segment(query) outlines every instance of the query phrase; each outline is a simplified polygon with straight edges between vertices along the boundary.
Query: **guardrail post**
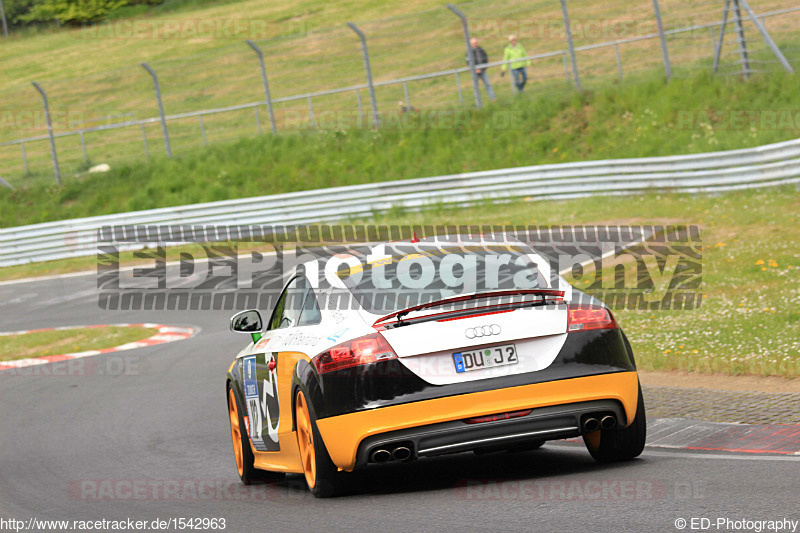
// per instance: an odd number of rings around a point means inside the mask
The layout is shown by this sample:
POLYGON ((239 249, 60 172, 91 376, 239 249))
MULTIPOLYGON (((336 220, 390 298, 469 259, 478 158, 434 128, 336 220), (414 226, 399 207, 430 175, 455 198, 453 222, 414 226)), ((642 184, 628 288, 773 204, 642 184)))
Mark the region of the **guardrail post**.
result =
POLYGON ((672 73, 671 65, 670 63, 667 46, 658 0, 653 0, 653 5, 660 41, 665 71, 667 80, 671 79, 672 73))
POLYGON ((171 158, 172 156, 169 136, 165 116, 161 95, 159 83, 157 75, 148 64, 144 62, 140 64, 151 76, 153 80, 155 92, 157 100, 165 146, 167 156, 171 158))
POLYGON ((347 24, 358 36, 361 42, 363 58, 365 67, 370 97, 373 116, 373 124, 375 129, 379 129, 379 117, 371 69, 369 59, 369 55, 365 35, 354 23, 348 22, 347 24))
POLYGON ((471 47, 469 30, 466 16, 462 11, 452 4, 446 4, 446 7, 452 11, 460 19, 464 36, 466 49, 466 53, 472 80, 476 107, 480 109, 482 106, 479 83, 474 58, 471 47))
POLYGON ((751 8, 746 0, 738 0, 743 5, 749 16, 761 34, 763 38, 772 51, 776 56, 786 71, 791 73, 795 73, 795 71, 776 44, 772 39, 763 24, 763 21, 760 21, 751 8))
POLYGON ((572 66, 574 81, 577 91, 582 91, 575 52, 567 7, 565 0, 560 0, 562 11, 563 19, 565 27, 566 35, 572 66))
POLYGON ((8 37, 8 32, 7 23, 4 5, 3 0, 0 0, 0 14, 2 18, 2 23, 3 33, 5 37, 8 37))
POLYGON ((61 179, 53 130, 47 95, 40 85, 36 82, 32 82, 32 84, 41 95, 43 99, 43 103, 45 112, 46 123, 48 131, 54 170, 56 183, 61 184, 61 179))
POLYGON ((269 117, 273 135, 277 134, 273 108, 264 61, 263 54, 261 50, 253 41, 249 39, 245 41, 256 53, 258 57, 260 65, 263 86, 268 109, 269 117))

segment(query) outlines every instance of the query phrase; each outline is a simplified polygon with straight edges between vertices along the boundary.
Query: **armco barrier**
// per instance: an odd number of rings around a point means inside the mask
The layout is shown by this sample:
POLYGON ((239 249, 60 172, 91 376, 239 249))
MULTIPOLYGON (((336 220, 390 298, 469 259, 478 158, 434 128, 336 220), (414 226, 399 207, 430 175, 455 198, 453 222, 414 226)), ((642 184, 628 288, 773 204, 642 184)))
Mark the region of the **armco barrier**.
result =
POLYGON ((412 210, 432 204, 467 205, 490 199, 497 200, 524 198, 532 200, 573 198, 594 195, 625 195, 649 191, 716 192, 800 182, 800 139, 753 148, 692 155, 597 161, 544 165, 340 187, 93 217, 0 229, 0 267, 95 254, 97 229, 105 225, 160 224, 298 224, 333 221, 356 217, 369 218, 375 210, 385 210, 397 205, 412 210))

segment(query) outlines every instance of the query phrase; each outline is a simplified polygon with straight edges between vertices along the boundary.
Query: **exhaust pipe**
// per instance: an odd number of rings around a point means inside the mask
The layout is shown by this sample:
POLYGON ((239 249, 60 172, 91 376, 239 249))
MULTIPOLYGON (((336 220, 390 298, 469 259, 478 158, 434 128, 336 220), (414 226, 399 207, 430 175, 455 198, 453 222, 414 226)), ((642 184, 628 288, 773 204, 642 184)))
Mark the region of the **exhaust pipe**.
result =
POLYGON ((392 459, 392 455, 387 449, 380 448, 372 452, 371 457, 371 461, 378 463, 384 463, 389 461, 392 459))
POLYGON ((600 420, 600 424, 601 428, 606 430, 611 429, 615 427, 617 423, 615 417, 610 415, 606 415, 600 420))
POLYGON ((400 447, 395 448, 392 453, 392 457, 396 460, 405 461, 411 457, 411 451, 408 447, 402 446, 398 446, 400 447))
POLYGON ((593 417, 588 417, 590 418, 585 419, 583 424, 583 428, 585 432, 593 432, 601 428, 601 424, 599 420, 593 417))

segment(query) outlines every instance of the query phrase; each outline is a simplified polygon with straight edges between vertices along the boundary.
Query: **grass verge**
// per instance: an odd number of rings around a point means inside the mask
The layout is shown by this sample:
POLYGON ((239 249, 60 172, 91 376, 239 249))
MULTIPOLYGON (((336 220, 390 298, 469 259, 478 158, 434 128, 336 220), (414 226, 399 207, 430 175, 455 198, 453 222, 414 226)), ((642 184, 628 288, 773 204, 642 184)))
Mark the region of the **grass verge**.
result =
POLYGON ((741 115, 743 109, 770 111, 772 119, 781 113, 794 117, 800 105, 797 76, 778 74, 756 77, 745 83, 732 79, 702 75, 665 84, 661 76, 653 74, 646 82, 607 86, 578 94, 568 90, 500 100, 480 111, 444 110, 435 119, 388 123, 378 133, 365 129, 309 131, 277 136, 260 136, 194 150, 173 159, 155 158, 149 162, 116 167, 106 174, 89 174, 67 180, 63 186, 43 185, 0 191, 0 226, 7 227, 64 219, 330 187, 510 167, 584 160, 669 155, 741 148, 790 139, 798 132, 780 121, 764 122, 762 114, 741 115))
POLYGON ((153 328, 135 327, 118 327, 110 326, 95 328, 75 328, 34 332, 24 334, 4 335, 0 344, 0 361, 5 361, 94 350, 98 350, 117 346, 147 338, 155 334, 157 330, 153 328))

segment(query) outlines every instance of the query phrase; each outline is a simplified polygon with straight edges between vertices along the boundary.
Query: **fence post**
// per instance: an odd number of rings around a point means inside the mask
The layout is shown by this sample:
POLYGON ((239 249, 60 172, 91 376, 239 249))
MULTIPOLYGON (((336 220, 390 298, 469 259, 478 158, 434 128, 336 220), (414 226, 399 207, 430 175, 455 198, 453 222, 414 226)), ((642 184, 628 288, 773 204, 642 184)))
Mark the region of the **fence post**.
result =
POLYGON ((455 71, 455 76, 458 93, 460 103, 462 106, 464 102, 462 90, 460 82, 460 79, 458 71, 455 71))
POLYGON ((258 136, 262 134, 262 131, 260 119, 260 116, 257 105, 254 108, 255 123, 256 122, 258 136))
POLYGON ((582 91, 575 52, 566 2, 566 0, 560 0, 568 45, 572 65, 574 81, 577 91, 582 91))
POLYGON ((568 62, 566 53, 562 52, 561 56, 562 56, 563 63, 565 74, 566 81, 570 84, 572 83, 572 78, 570 74, 568 62))
POLYGON ((658 0, 653 0, 654 11, 660 40, 665 71, 667 80, 671 79, 672 73, 671 65, 670 63, 667 46, 658 0))
POLYGON ((207 146, 207 140, 205 128, 204 123, 203 115, 198 116, 199 120, 199 124, 200 126, 203 145, 204 147, 207 146))
POLYGON ((364 119, 363 112, 362 97, 361 99, 360 89, 357 89, 356 92, 358 109, 359 117, 359 127, 362 127, 364 119))
POLYGON ((619 48, 618 44, 614 44, 616 59, 618 68, 618 72, 620 81, 624 80, 623 79, 623 71, 619 48))
POLYGON ((471 75, 473 86, 476 107, 480 109, 482 106, 479 83, 476 71, 476 67, 470 43, 470 37, 467 19, 464 13, 452 4, 446 4, 446 6, 460 19, 464 36, 466 49, 466 54, 471 75))
POLYGON ((52 123, 50 113, 47 95, 40 85, 36 82, 32 82, 32 84, 41 95, 43 99, 46 120, 51 150, 56 183, 61 185, 61 180, 59 167, 55 143, 52 123))
POLYGON ((756 26, 765 41, 777 58, 787 72, 795 73, 795 71, 768 33, 762 22, 761 23, 753 11, 746 0, 739 0, 743 5, 749 16, 756 26))
POLYGON ((734 9, 734 17, 737 30, 737 39, 739 46, 739 50, 741 58, 743 73, 747 80, 750 76, 749 56, 742 21, 739 0, 732 0, 734 9))
POLYGON ((722 21, 720 26, 719 37, 718 43, 715 49, 715 55, 713 65, 713 72, 717 72, 719 65, 720 58, 722 49, 725 30, 727 23, 728 14, 730 6, 730 0, 725 0, 725 6, 723 12, 723 16, 722 21))
POLYGON ((29 175, 29 170, 26 152, 25 146, 24 142, 21 142, 20 144, 22 155, 24 166, 25 171, 25 175, 29 175))
POLYGON ((2 19, 2 25, 3 33, 5 37, 8 37, 8 32, 6 16, 3 0, 0 0, 0 15, 2 19))
POLYGON ((312 99, 310 96, 307 99, 309 111, 310 119, 310 123, 313 128, 316 128, 317 126, 314 113, 312 99))
POLYGON ((714 53, 716 57, 716 43, 715 34, 713 26, 709 27, 711 38, 712 44, 712 48, 714 52, 714 53))
POLYGON ((145 154, 146 158, 149 158, 149 150, 144 123, 140 123, 144 149, 145 154))
POLYGON ((84 135, 84 131, 80 129, 79 134, 79 135, 82 152, 84 163, 88 163, 89 159, 87 154, 84 135))
POLYGON ((171 158, 172 156, 168 131, 163 106, 158 78, 156 74, 148 64, 143 62, 140 65, 150 74, 153 79, 154 85, 159 111, 162 128, 162 130, 165 146, 167 156, 171 158))
POLYGON ((277 134, 271 97, 268 82, 262 50, 250 39, 245 41, 256 53, 258 57, 260 65, 263 86, 267 103, 268 111, 272 132, 273 134, 277 134))
POLYGON ((403 86, 406 105, 407 109, 410 110, 411 108, 410 100, 409 96, 408 87, 406 82, 403 82, 403 86))
POLYGON ((369 59, 369 55, 365 35, 353 22, 347 22, 347 24, 358 36, 361 42, 363 57, 366 73, 368 86, 370 97, 373 116, 373 125, 375 129, 379 129, 379 117, 371 69, 369 59))

